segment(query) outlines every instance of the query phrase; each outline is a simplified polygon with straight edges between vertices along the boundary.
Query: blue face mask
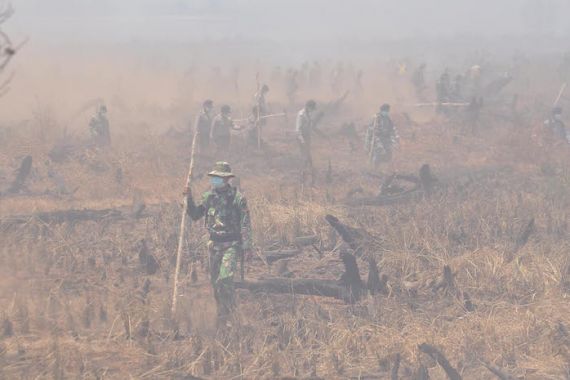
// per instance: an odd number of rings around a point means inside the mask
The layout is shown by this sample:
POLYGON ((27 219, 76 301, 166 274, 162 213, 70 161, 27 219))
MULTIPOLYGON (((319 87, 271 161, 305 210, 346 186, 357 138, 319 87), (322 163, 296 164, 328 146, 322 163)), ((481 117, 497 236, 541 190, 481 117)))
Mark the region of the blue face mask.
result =
POLYGON ((210 177, 210 182, 213 188, 220 188, 224 186, 225 184, 225 182, 223 178, 214 176, 212 177, 210 177))
POLYGON ((389 111, 381 111, 381 115, 385 117, 389 116, 389 111))

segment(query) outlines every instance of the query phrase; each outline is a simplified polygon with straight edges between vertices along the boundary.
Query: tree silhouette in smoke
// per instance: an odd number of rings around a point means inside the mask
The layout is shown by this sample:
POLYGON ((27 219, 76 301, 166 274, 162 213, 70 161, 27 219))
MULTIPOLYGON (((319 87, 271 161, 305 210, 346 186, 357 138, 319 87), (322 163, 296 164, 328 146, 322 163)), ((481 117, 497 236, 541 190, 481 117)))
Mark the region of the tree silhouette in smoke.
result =
POLYGON ((4 32, 3 27, 7 20, 11 18, 14 13, 14 10, 11 3, 1 3, 0 6, 0 97, 4 95, 9 91, 11 82, 14 74, 12 74, 6 77, 5 72, 8 65, 19 49, 25 42, 15 47, 7 33, 4 32))

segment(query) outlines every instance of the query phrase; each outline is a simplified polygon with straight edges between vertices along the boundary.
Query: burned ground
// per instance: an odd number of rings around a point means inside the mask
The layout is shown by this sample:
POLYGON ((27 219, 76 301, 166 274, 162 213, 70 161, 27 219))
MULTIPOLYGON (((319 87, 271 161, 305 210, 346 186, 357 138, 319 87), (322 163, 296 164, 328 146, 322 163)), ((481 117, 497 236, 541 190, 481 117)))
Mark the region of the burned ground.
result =
MULTIPOLYGON (((427 162, 437 180, 432 191, 386 204, 362 206, 348 201, 360 197, 376 198, 385 179, 368 174, 361 142, 363 122, 381 101, 365 92, 361 101, 349 98, 338 114, 322 123, 328 139, 315 139, 315 161, 320 174, 314 188, 299 185, 299 160, 293 138, 293 120, 270 122, 265 137, 268 143, 263 152, 246 148, 244 135, 238 135, 229 157, 252 211, 256 250, 248 263, 246 281, 270 281, 274 279, 337 281, 344 273, 342 256, 354 253, 362 281, 367 282, 370 258, 376 262, 382 286, 373 296, 363 291, 357 301, 309 295, 240 291, 237 317, 228 331, 215 331, 215 306, 208 282, 204 232, 200 223, 189 225, 182 268, 178 312, 169 314, 183 181, 190 153, 190 134, 183 124, 158 128, 128 120, 132 112, 111 114, 114 147, 104 152, 83 147, 81 135, 65 134, 55 115, 38 105, 33 118, 21 127, 2 128, 0 159, 0 323, 0 378, 182 378, 426 378, 444 378, 447 365, 450 378, 488 379, 497 376, 532 379, 565 378, 570 374, 568 223, 570 197, 567 148, 543 145, 536 135, 544 107, 522 97, 520 111, 524 124, 486 113, 477 132, 466 131, 456 119, 449 120, 424 110, 400 111, 395 103, 393 108, 402 139, 393 170, 409 179, 427 162), (332 214, 359 236, 359 250, 343 243, 324 217, 332 214), (357 136, 347 135, 345 125, 354 120, 357 136), (197 281, 192 280, 192 267, 197 268, 197 281)), ((205 174, 216 157, 199 155, 194 193, 206 188, 205 174)), ((145 110, 148 119, 177 119, 179 108, 145 110)), ((282 93, 274 96, 277 109, 285 108, 282 93)), ((335 99, 335 95, 325 94, 321 103, 335 99)))

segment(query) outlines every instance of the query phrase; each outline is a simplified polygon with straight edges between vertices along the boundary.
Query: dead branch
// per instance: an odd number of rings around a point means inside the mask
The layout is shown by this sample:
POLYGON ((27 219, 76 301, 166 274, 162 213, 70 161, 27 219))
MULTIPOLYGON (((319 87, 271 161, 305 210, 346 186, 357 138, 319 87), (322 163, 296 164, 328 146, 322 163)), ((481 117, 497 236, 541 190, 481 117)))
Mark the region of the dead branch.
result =
POLYGON ((330 214, 325 216, 326 221, 331 225, 341 237, 343 241, 349 245, 349 247, 355 251, 359 251, 363 245, 367 243, 367 234, 363 231, 346 225, 341 222, 338 218, 330 214))
POLYGON ((384 206, 402 203, 421 198, 432 193, 438 181, 433 175, 430 167, 427 163, 420 168, 418 176, 401 174, 394 174, 386 179, 380 186, 380 192, 377 196, 356 198, 352 197, 345 199, 344 203, 350 206, 384 206), (412 183, 414 186, 408 188, 395 184, 396 179, 412 183))
POLYGON ((391 370, 391 380, 398 380, 399 376, 398 374, 400 366, 401 361, 401 357, 400 353, 397 353, 394 360, 394 363, 391 370))
POLYGON ((302 252, 296 249, 288 250, 268 251, 264 252, 263 257, 254 256, 254 259, 263 259, 270 265, 278 261, 295 257, 301 254, 302 252))
POLYGON ((515 377, 512 376, 506 373, 500 368, 482 359, 481 363, 500 380, 515 380, 515 377))
POLYGON ((454 368, 451 365, 443 353, 433 346, 426 343, 424 343, 418 346, 420 351, 425 353, 433 359, 442 367, 446 374, 449 380, 462 380, 462 378, 458 371, 454 368))

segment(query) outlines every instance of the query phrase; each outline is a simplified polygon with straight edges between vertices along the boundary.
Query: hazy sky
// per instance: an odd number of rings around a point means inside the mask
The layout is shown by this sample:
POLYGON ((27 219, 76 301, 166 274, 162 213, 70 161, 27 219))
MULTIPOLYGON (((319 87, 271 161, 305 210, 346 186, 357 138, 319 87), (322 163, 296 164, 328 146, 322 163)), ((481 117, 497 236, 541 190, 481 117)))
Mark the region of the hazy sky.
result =
POLYGON ((16 14, 7 27, 16 33, 28 35, 36 41, 59 42, 95 40, 121 42, 135 40, 182 41, 209 39, 240 38, 252 40, 304 41, 365 40, 420 36, 450 36, 458 34, 493 35, 570 34, 570 24, 562 19, 570 13, 570 0, 319 0, 12 0, 16 14))

